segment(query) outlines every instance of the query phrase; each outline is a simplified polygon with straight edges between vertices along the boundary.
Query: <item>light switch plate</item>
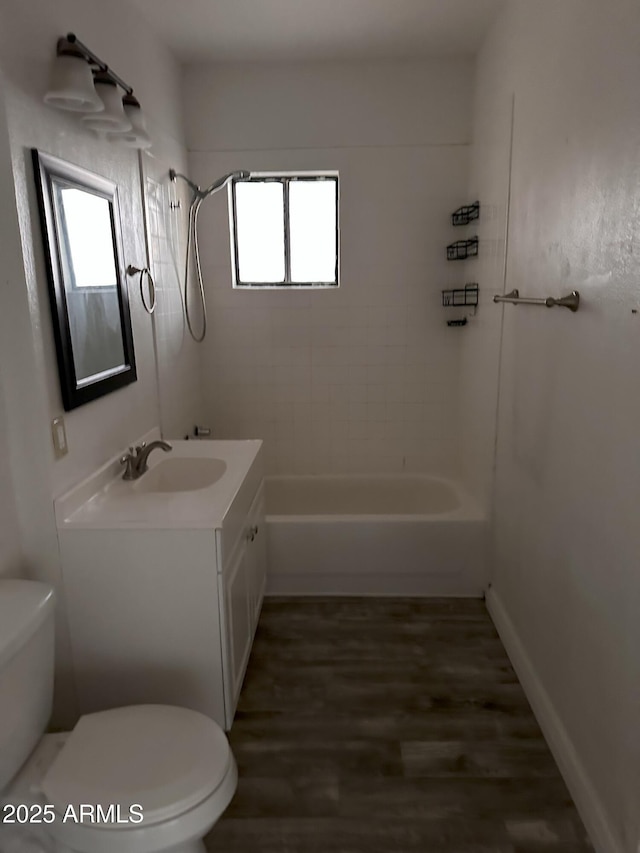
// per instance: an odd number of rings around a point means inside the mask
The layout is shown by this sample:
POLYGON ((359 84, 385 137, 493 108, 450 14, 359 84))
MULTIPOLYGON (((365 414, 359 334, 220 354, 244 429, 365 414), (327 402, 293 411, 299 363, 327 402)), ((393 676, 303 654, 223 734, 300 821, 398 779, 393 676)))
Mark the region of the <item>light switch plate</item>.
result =
POLYGON ((65 426, 63 417, 60 416, 53 419, 51 423, 52 436, 55 456, 58 459, 63 457, 68 453, 68 449, 65 426))

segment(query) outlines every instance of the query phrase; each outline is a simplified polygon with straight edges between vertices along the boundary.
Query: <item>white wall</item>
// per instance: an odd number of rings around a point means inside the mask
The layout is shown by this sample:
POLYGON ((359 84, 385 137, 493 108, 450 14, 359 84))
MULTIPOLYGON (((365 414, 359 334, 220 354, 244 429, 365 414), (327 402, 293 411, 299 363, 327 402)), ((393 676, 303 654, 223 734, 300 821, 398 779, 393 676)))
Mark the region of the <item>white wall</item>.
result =
MULTIPOLYGON (((14 318, 5 309, 1 294, 10 292, 15 280, 21 274, 22 262, 16 224, 16 211, 11 191, 12 177, 9 140, 5 120, 3 90, 0 76, 0 184, 6 188, 6 197, 0 208, 0 256, 2 260, 0 273, 0 341, 6 340, 14 318)), ((0 370, 0 576, 17 576, 23 571, 23 557, 18 525, 18 517, 11 465, 12 450, 10 441, 5 388, 6 370, 0 370)), ((4 359, 4 347, 2 353, 4 359)))
POLYGON ((466 200, 472 73, 471 63, 442 61, 323 64, 194 66, 185 75, 185 109, 191 176, 204 185, 229 170, 339 169, 341 182, 341 288, 332 291, 256 292, 232 291, 226 199, 219 196, 203 205, 200 222, 211 330, 203 350, 207 417, 217 437, 264 437, 268 470, 282 473, 425 470, 447 473, 454 468, 457 361, 461 330, 446 328, 447 313, 440 306, 440 289, 463 281, 470 271, 445 261, 445 245, 460 236, 450 226, 449 213, 466 200))
MULTIPOLYGON (((131 288, 132 321, 139 381, 65 415, 70 453, 60 461, 54 461, 49 424, 52 417, 62 412, 50 316, 43 250, 29 149, 35 147, 102 174, 118 183, 122 221, 125 263, 142 265, 147 262, 138 153, 102 142, 81 127, 76 117, 47 108, 42 102, 58 36, 72 30, 134 87, 148 117, 157 161, 184 164, 180 109, 179 68, 169 53, 150 33, 148 26, 124 0, 104 5, 67 0, 53 4, 44 0, 12 1, 3 5, 4 18, 0 33, 0 64, 4 73, 4 87, 15 200, 13 207, 9 182, 4 203, 2 237, 9 247, 12 264, 0 300, 3 323, 0 347, 8 445, 23 557, 18 573, 47 580, 57 585, 59 598, 56 717, 62 723, 73 718, 73 690, 64 617, 64 607, 52 497, 79 480, 160 421, 159 396, 152 323, 131 288)), ((180 355, 195 364, 195 349, 180 355)), ((161 275, 161 296, 167 291, 161 275)), ((2 168, 8 170, 6 151, 2 168)))
MULTIPOLYGON (((554 740, 578 805, 600 851, 636 851, 640 835, 640 654, 640 530, 637 519, 640 502, 640 400, 638 378, 640 354, 640 264, 639 151, 640 8, 631 0, 572 0, 512 1, 489 37, 479 58, 475 140, 496 183, 487 188, 489 200, 504 199, 504 174, 495 157, 506 157, 505 137, 482 123, 482 112, 499 116, 515 91, 512 193, 506 287, 533 296, 561 295, 578 288, 584 301, 576 316, 563 309, 505 306, 504 313, 499 410, 492 601, 511 650, 517 650, 535 702, 545 713, 548 735, 554 740)), ((463 356, 462 370, 479 381, 473 362, 495 359, 497 322, 492 321, 463 356)), ((468 422, 486 419, 483 400, 469 397, 468 422)), ((493 380, 484 386, 489 399, 495 399, 493 380)))
POLYGON ((0 385, 0 576, 13 576, 20 574, 22 565, 22 552, 17 521, 17 515, 10 464, 10 449, 7 432, 4 393, 0 385))

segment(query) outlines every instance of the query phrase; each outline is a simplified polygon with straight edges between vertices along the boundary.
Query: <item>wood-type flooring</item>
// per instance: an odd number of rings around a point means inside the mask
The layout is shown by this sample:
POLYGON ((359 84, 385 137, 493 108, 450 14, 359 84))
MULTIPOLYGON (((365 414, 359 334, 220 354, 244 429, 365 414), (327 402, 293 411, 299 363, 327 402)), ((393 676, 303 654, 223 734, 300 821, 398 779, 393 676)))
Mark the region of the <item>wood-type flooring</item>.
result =
POLYGON ((592 850, 578 814, 482 601, 461 599, 273 598, 265 600, 235 720, 229 739, 238 764, 239 782, 235 799, 205 841, 210 853, 456 853, 588 853, 592 850))

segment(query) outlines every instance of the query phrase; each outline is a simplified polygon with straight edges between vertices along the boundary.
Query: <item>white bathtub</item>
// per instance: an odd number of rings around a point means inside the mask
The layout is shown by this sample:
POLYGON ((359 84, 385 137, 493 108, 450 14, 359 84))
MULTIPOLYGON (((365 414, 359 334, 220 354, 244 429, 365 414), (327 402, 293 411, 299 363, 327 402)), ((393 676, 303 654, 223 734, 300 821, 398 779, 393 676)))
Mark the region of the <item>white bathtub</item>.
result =
POLYGON ((486 586, 486 558, 487 522, 485 516, 458 484, 447 480, 421 475, 353 476, 289 476, 269 477, 266 481, 266 511, 268 562, 268 595, 334 595, 481 596, 486 586))

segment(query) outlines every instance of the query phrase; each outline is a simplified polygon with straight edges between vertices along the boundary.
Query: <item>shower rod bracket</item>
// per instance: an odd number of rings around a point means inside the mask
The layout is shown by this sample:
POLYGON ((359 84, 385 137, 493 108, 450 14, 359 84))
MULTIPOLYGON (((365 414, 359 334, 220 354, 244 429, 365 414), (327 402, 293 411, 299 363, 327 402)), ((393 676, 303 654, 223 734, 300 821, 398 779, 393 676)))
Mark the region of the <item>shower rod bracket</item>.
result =
POLYGON ((558 306, 567 308, 574 313, 578 311, 580 304, 580 296, 579 292, 574 290, 569 294, 561 298, 549 297, 543 298, 525 297, 521 297, 518 289, 514 289, 508 293, 503 295, 497 294, 493 296, 493 303, 508 303, 515 304, 540 305, 550 308, 558 306))

